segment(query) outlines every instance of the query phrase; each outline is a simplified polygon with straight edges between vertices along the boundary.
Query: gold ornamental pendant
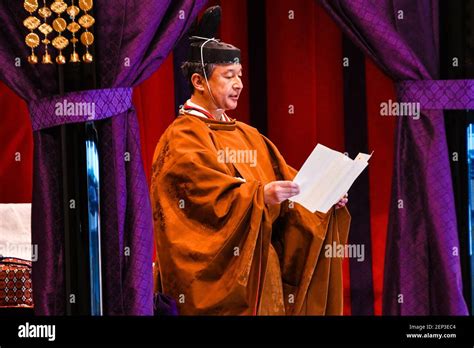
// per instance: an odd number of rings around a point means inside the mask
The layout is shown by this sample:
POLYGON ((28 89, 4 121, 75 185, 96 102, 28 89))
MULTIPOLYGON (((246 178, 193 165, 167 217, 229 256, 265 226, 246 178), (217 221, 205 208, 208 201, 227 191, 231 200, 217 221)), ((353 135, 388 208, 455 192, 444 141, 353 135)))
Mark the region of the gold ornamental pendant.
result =
POLYGON ((35 12, 38 8, 38 0, 25 0, 24 3, 24 7, 27 12, 31 13, 35 12))
POLYGON ((28 57, 28 62, 31 64, 35 64, 38 62, 38 58, 35 53, 34 49, 39 46, 40 40, 39 36, 33 31, 42 23, 39 19, 32 14, 37 10, 39 6, 37 0, 25 0, 24 5, 25 10, 31 15, 23 21, 23 25, 31 31, 25 38, 25 42, 27 46, 31 48, 31 53, 28 57))
POLYGON ((79 6, 81 10, 85 13, 79 20, 79 24, 85 29, 81 36, 81 43, 86 47, 86 53, 82 56, 84 63, 93 63, 93 58, 92 53, 91 55, 89 51, 89 47, 94 41, 94 36, 89 30, 93 25, 95 23, 95 19, 90 15, 86 12, 93 8, 93 0, 79 0, 79 6))
POLYGON ((54 61, 58 64, 66 64, 67 60, 62 51, 70 44, 72 45, 72 52, 69 61, 71 63, 81 63, 81 58, 77 51, 77 47, 82 44, 85 49, 85 53, 82 57, 82 62, 87 63, 93 62, 94 58, 89 51, 90 46, 94 43, 95 38, 91 30, 95 22, 95 18, 87 12, 93 9, 93 0, 24 0, 23 8, 29 13, 23 22, 24 27, 30 31, 25 38, 26 45, 31 49, 31 53, 28 57, 29 64, 37 64, 39 59, 34 50, 42 44, 44 45, 44 53, 40 60, 44 64, 53 64, 54 61), (50 45, 58 52, 54 59, 52 55, 49 51, 50 45))

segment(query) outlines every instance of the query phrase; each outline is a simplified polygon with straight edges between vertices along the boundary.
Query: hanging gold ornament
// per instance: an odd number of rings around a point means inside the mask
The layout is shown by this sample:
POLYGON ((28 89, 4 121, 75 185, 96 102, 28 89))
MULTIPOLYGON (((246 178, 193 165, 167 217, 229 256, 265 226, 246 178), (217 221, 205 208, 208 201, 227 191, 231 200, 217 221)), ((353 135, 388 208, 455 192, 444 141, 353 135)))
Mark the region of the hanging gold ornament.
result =
POLYGON ((67 29, 73 34, 74 34, 78 31, 79 31, 81 27, 80 26, 77 22, 74 22, 70 23, 67 27, 67 29))
POLYGON ((43 19, 43 23, 37 28, 44 36, 41 41, 44 45, 45 49, 45 52, 42 58, 42 64, 52 64, 52 60, 48 50, 48 46, 50 43, 50 39, 49 41, 48 36, 54 29, 48 24, 47 20, 52 14, 51 10, 47 7, 46 0, 43 0, 43 5, 38 11, 39 16, 43 19))
POLYGON ((56 62, 59 64, 65 64, 66 62, 66 58, 63 56, 62 51, 68 44, 68 40, 64 37, 62 36, 58 36, 54 39, 53 40, 52 45, 57 49, 59 50, 59 54, 56 58, 56 62))
POLYGON ((38 62, 38 57, 33 53, 32 55, 28 56, 28 62, 31 64, 37 64, 38 62))
POLYGON ((91 16, 87 14, 85 15, 84 15, 78 20, 79 24, 86 29, 90 28, 94 23, 95 21, 95 19, 91 16))
POLYGON ((51 56, 47 51, 43 56, 42 59, 42 64, 52 64, 53 62, 51 56))
POLYGON ((39 36, 35 33, 31 33, 27 35, 25 41, 27 45, 31 48, 36 48, 39 44, 40 40, 39 36))
POLYGON ((36 64, 38 61, 38 57, 35 55, 34 48, 38 47, 40 42, 40 38, 34 31, 42 22, 36 17, 32 15, 38 8, 38 4, 37 0, 24 0, 24 6, 25 10, 29 12, 30 16, 23 21, 23 25, 31 31, 25 38, 25 42, 27 46, 31 48, 31 55, 28 56, 28 62, 31 64, 36 64))
POLYGON ((93 63, 93 58, 92 53, 91 55, 89 51, 89 47, 94 41, 94 36, 89 30, 93 25, 95 23, 95 19, 90 15, 86 12, 93 8, 93 0, 79 0, 79 6, 81 10, 85 13, 78 21, 79 23, 85 30, 81 36, 81 41, 83 45, 84 45, 86 49, 86 53, 82 56, 84 63, 93 63))
POLYGON ((31 14, 37 10, 38 6, 38 1, 36 0, 25 0, 24 2, 24 6, 25 10, 31 14))
POLYGON ((40 40, 39 36, 35 33, 31 33, 26 36, 25 41, 27 45, 31 48, 32 52, 30 56, 28 58, 28 62, 31 64, 36 64, 38 61, 38 59, 34 52, 34 48, 36 48, 39 44, 40 40))
POLYGON ((30 31, 25 38, 26 45, 31 49, 31 53, 28 57, 28 62, 32 64, 38 63, 39 59, 35 54, 35 49, 42 43, 44 46, 44 54, 41 60, 43 64, 52 64, 54 60, 48 50, 50 44, 60 52, 55 60, 57 64, 65 64, 67 61, 62 52, 71 42, 72 46, 72 52, 69 61, 73 63, 79 63, 81 58, 77 51, 77 45, 80 41, 85 47, 85 52, 81 59, 86 63, 91 63, 95 59, 89 51, 90 46, 95 42, 94 34, 90 31, 95 23, 95 18, 86 12, 93 10, 93 0, 69 0, 52 0, 52 2, 44 0, 24 0, 24 8, 30 15, 23 21, 23 25, 30 31), (48 37, 54 30, 58 35, 52 39, 48 37), (64 33, 67 29, 72 35, 69 40, 64 33), (71 21, 68 23, 68 17, 63 18, 62 13, 67 13, 71 21), (50 18, 54 13, 58 16, 53 19, 50 18), (83 33, 79 35, 81 28, 85 29, 83 33), (42 36, 41 38, 35 31, 37 30, 42 36), (82 10, 84 15, 79 16, 82 10))
POLYGON ((80 63, 81 61, 79 54, 77 52, 73 52, 71 55, 70 60, 70 62, 75 63, 80 63))
POLYGON ((54 2, 50 7, 52 11, 59 15, 63 13, 67 8, 68 7, 66 3, 65 4, 63 0, 55 0, 54 2))
POLYGON ((38 28, 40 32, 46 36, 49 34, 53 31, 53 29, 49 24, 45 23, 41 24, 38 28))
POLYGON ((24 26, 30 30, 33 30, 37 28, 41 23, 41 22, 37 17, 31 16, 30 16, 23 21, 24 26))
POLYGON ((94 40, 94 35, 90 32, 84 32, 81 36, 81 41, 85 46, 89 46, 93 44, 94 40))
POLYGON ((68 39, 63 36, 59 35, 53 39, 52 44, 56 49, 61 50, 62 50, 67 47, 68 43, 69 43, 68 39))
POLYGON ((56 60, 57 64, 63 65, 61 64, 66 64, 66 57, 60 53, 56 58, 56 60))
POLYGON ((83 55, 83 61, 86 63, 92 63, 93 61, 93 57, 91 53, 87 52, 83 55))
POLYGON ((70 16, 72 20, 80 13, 80 8, 74 5, 74 1, 72 0, 72 5, 68 7, 67 12, 69 16, 70 16))
POLYGON ((56 58, 56 62, 61 65, 66 63, 66 58, 62 55, 62 50, 68 46, 69 41, 66 37, 62 36, 62 32, 66 30, 67 26, 67 23, 65 19, 61 17, 62 13, 67 10, 67 4, 62 0, 56 0, 51 6, 51 10, 56 13, 58 17, 54 20, 52 25, 54 29, 59 35, 52 40, 52 46, 59 50, 59 54, 56 58))
POLYGON ((90 11, 92 9, 93 5, 93 0, 79 0, 79 7, 85 12, 90 11))
POLYGON ((44 6, 45 7, 40 8, 38 12, 41 17, 45 19, 50 17, 52 14, 52 12, 48 7, 44 6))
POLYGON ((72 37, 70 41, 72 44, 72 51, 70 59, 70 62, 74 63, 78 63, 81 61, 79 55, 76 51, 76 44, 78 40, 75 35, 81 28, 81 26, 76 22, 75 21, 76 16, 80 13, 80 11, 79 7, 75 6, 74 0, 71 0, 71 4, 72 5, 67 8, 67 12, 70 17, 72 21, 67 27, 68 31, 72 34, 72 37))
POLYGON ((62 18, 57 18, 53 21, 53 25, 52 25, 54 30, 60 33, 61 32, 62 32, 66 29, 67 25, 66 20, 62 18))

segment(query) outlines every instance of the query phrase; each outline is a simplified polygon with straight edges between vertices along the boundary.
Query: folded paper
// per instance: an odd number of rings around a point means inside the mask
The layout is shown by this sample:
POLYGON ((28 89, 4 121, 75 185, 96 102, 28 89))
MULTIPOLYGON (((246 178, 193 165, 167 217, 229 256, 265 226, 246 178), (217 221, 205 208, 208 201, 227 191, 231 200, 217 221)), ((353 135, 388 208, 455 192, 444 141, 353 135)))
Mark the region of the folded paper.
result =
POLYGON ((359 153, 354 160, 340 152, 331 149, 318 143, 314 150, 305 162, 293 181, 300 186, 300 193, 292 197, 290 201, 297 202, 312 212, 319 211, 325 213, 346 194, 356 179, 367 166, 371 155, 359 153))

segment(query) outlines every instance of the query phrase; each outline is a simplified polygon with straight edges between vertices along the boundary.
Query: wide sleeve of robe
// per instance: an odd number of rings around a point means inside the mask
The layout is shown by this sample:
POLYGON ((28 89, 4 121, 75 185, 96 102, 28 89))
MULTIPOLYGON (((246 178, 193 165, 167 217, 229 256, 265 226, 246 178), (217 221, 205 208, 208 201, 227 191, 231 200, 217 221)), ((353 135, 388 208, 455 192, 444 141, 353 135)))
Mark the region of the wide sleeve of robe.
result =
POLYGON ((151 189, 155 235, 158 257, 160 290, 177 301, 180 313, 186 315, 249 315, 342 314, 342 259, 324 257, 323 246, 346 242, 350 217, 346 209, 331 210, 326 214, 313 214, 296 203, 268 206, 264 203, 263 188, 266 183, 276 180, 291 180, 296 171, 287 165, 275 146, 253 128, 238 122, 232 131, 214 124, 219 122, 184 115, 177 119, 162 136, 155 151, 151 189), (255 150, 258 158, 258 166, 224 162, 219 160, 218 151, 231 148, 255 150))

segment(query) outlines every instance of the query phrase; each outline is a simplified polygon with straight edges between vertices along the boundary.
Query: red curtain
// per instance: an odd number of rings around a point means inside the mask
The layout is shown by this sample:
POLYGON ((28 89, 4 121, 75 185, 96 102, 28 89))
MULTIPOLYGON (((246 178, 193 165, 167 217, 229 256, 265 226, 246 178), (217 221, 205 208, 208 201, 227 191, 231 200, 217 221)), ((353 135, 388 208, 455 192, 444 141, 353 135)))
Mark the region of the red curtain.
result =
POLYGON ((33 150, 33 143, 31 123, 25 102, 13 93, 10 89, 0 82, 0 191, 0 203, 18 203, 31 202, 32 196, 32 172, 33 150))
POLYGON ((173 58, 171 53, 170 55, 156 72, 147 80, 138 87, 134 89, 133 100, 140 125, 141 138, 142 156, 144 163, 145 172, 147 176, 148 184, 150 184, 152 159, 155 147, 162 133, 176 117, 174 95, 174 87, 173 58))
MULTIPOLYGON (((266 2, 266 42, 262 42, 266 49, 267 58, 266 66, 259 67, 267 71, 267 91, 261 91, 263 100, 267 102, 268 136, 278 147, 290 165, 299 168, 318 142, 340 151, 344 151, 344 122, 342 33, 331 19, 315 0, 273 0, 266 2)), ((392 176, 394 121, 387 128, 387 121, 380 116, 380 103, 389 99, 395 100, 393 83, 368 60, 366 66, 367 125, 369 149, 376 151, 369 164, 373 276, 375 301, 375 314, 381 315, 381 298, 383 279, 383 267, 391 181, 392 176)), ((0 149, 0 203, 31 202, 32 141, 31 128, 25 103, 0 83, 0 138, 3 145, 0 149), (21 161, 15 161, 15 154, 21 153, 21 161)), ((141 127, 141 141, 144 166, 149 181, 154 149, 162 133, 175 117, 173 59, 171 55, 155 74, 134 90, 134 102, 141 127)), ((242 62, 244 69, 244 88, 238 108, 229 114, 241 121, 249 123, 252 118, 261 115, 250 115, 248 66, 253 58, 248 56, 249 35, 246 24, 248 20, 247 1, 241 0, 210 1, 210 5, 221 4, 223 11, 223 20, 220 31, 222 40, 242 48, 242 62)), ((345 314, 351 314, 350 285, 348 263, 345 259, 344 268, 345 296, 345 314)))
MULTIPOLYGON (((289 164, 299 169, 318 142, 340 151, 344 151, 344 134, 342 48, 342 33, 316 1, 295 1, 276 0, 267 3, 267 35, 268 117, 268 136, 277 146, 289 164)), ((344 314, 350 314, 349 267, 347 258, 344 262, 345 305, 344 314)))
POLYGON ((390 100, 395 101, 396 96, 393 82, 377 68, 371 60, 366 59, 366 86, 368 139, 369 149, 374 151, 374 155, 370 161, 369 170, 371 231, 374 292, 375 315, 382 315, 382 293, 385 249, 388 221, 388 215, 390 203, 393 163, 394 145, 395 119, 387 120, 380 116, 380 103, 390 100))

